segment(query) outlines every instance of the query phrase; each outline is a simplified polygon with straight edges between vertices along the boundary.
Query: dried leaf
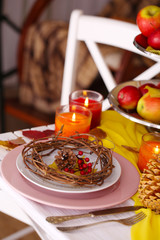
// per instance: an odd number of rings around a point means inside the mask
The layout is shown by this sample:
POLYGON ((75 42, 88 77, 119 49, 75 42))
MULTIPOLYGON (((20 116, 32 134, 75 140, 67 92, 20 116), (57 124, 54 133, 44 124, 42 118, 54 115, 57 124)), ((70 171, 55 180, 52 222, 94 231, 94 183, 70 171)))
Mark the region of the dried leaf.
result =
POLYGON ((27 137, 31 139, 35 139, 44 138, 45 136, 46 135, 42 132, 37 130, 25 130, 23 131, 22 132, 23 136, 27 137))
POLYGON ((90 129, 90 134, 94 135, 95 136, 100 139, 102 139, 106 138, 107 135, 106 132, 99 128, 95 128, 91 130, 90 129))
POLYGON ((10 140, 9 139, 9 143, 16 145, 21 145, 26 143, 22 137, 18 137, 18 138, 10 140))
POLYGON ((120 145, 129 151, 136 153, 139 153, 139 149, 135 147, 125 146, 127 145, 120 145))
POLYGON ((44 133, 46 137, 50 137, 55 135, 55 131, 54 130, 46 129, 48 130, 44 130, 43 133, 44 133))
POLYGON ((0 141, 0 147, 4 148, 8 150, 12 150, 14 147, 14 145, 9 143, 8 141, 0 141))
POLYGON ((11 150, 20 145, 24 144, 26 142, 20 137, 18 138, 5 141, 0 141, 0 147, 2 147, 8 150, 11 150))
POLYGON ((54 135, 54 130, 52 130, 48 129, 48 130, 41 131, 35 130, 23 130, 22 133, 25 137, 36 140, 37 139, 48 137, 50 137, 54 135))

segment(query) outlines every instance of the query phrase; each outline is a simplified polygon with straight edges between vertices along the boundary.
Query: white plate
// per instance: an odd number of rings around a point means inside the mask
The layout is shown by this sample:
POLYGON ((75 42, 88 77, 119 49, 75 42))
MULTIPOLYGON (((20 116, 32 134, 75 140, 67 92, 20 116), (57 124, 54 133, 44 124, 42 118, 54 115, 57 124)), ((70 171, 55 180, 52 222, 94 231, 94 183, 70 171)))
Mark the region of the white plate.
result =
MULTIPOLYGON (((77 187, 64 184, 58 182, 45 179, 35 174, 28 169, 27 168, 24 163, 22 157, 21 153, 20 153, 17 158, 16 161, 16 166, 18 170, 22 175, 25 178, 29 181, 36 185, 45 189, 46 189, 58 192, 67 193, 86 193, 99 191, 107 188, 111 186, 116 183, 119 179, 121 175, 121 168, 119 163, 113 156, 113 165, 115 166, 112 171, 111 175, 107 178, 106 178, 104 182, 101 186, 81 187, 77 186, 77 187)), ((48 156, 50 157, 45 157, 44 160, 47 165, 50 165, 53 161, 53 155, 48 156)))
POLYGON ((113 156, 117 159, 121 167, 121 176, 117 183, 110 187, 100 192, 89 193, 83 194, 72 194, 60 193, 44 189, 40 187, 33 184, 21 175, 17 169, 16 165, 16 161, 18 156, 21 152, 23 150, 23 146, 21 146, 16 148, 9 152, 3 160, 1 164, 1 174, 4 180, 10 187, 23 196, 33 201, 50 206, 55 207, 68 209, 91 210, 95 209, 95 210, 112 207, 118 204, 120 204, 127 200, 136 193, 139 185, 140 177, 138 172, 131 162, 126 159, 117 153, 113 152, 113 156))
POLYGON ((144 84, 147 83, 154 83, 156 86, 159 82, 160 84, 160 80, 157 80, 153 79, 155 80, 151 80, 133 81, 129 81, 118 85, 109 93, 108 97, 109 101, 113 108, 123 116, 131 120, 132 121, 136 122, 149 127, 152 128, 156 129, 160 129, 160 124, 153 123, 146 120, 140 117, 137 112, 129 113, 124 110, 125 109, 120 108, 117 98, 118 92, 124 87, 130 85, 134 86, 139 87, 144 84))

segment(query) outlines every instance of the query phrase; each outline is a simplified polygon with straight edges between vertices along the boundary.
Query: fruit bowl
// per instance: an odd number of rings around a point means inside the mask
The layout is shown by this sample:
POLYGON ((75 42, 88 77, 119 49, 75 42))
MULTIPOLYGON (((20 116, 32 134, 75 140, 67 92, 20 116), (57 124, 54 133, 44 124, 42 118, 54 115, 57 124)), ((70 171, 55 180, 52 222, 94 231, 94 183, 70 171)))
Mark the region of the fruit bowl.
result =
POLYGON ((140 117, 136 111, 128 111, 128 112, 121 108, 118 102, 117 97, 119 91, 124 87, 130 85, 137 87, 139 87, 144 84, 147 83, 154 83, 156 86, 159 82, 160 84, 160 80, 159 80, 153 79, 155 80, 151 80, 133 81, 129 81, 118 85, 109 93, 108 98, 110 103, 114 110, 118 112, 123 116, 133 121, 146 126, 150 128, 152 128, 159 129, 158 132, 160 129, 160 124, 153 123, 146 120, 140 117))
POLYGON ((135 47, 141 51, 142 52, 148 55, 149 56, 153 57, 154 58, 159 58, 160 60, 160 54, 154 53, 147 50, 146 49, 146 48, 139 43, 136 39, 138 35, 134 38, 134 39, 133 43, 135 47))

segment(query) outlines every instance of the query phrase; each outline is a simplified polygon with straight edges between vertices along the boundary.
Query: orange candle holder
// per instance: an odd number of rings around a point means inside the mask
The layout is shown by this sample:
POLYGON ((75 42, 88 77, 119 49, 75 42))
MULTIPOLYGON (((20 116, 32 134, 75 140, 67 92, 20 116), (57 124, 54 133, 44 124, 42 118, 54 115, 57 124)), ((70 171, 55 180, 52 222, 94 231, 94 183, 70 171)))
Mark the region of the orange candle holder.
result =
POLYGON ((69 104, 72 105, 79 105, 87 108, 92 112, 91 129, 96 127, 100 125, 101 116, 102 108, 102 103, 104 99, 102 95, 99 93, 95 91, 89 90, 77 90, 73 92, 72 92, 69 97, 69 104))
POLYGON ((90 110, 84 107, 76 105, 65 105, 61 106, 56 109, 55 124, 55 133, 57 134, 63 126, 63 130, 61 136, 69 137, 69 136, 82 133, 88 133, 90 129, 91 120, 92 114, 90 110))
POLYGON ((138 164, 139 169, 142 171, 145 169, 147 169, 147 164, 150 159, 155 157, 156 155, 160 154, 160 133, 152 132, 154 133, 147 133, 142 136, 142 141, 139 153, 138 164))

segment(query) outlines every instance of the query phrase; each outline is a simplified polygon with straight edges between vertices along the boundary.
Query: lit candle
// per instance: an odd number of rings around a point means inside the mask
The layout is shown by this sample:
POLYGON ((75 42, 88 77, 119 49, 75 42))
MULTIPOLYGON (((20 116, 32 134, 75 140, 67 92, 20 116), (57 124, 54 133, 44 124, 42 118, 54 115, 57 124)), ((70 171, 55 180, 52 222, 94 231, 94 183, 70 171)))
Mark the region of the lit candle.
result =
POLYGON ((160 146, 156 145, 156 146, 153 150, 153 151, 155 154, 159 154, 160 152, 160 146))
POLYGON ((96 127, 101 124, 100 123, 102 107, 103 96, 99 93, 94 91, 88 90, 79 90, 72 92, 69 97, 69 101, 70 105, 76 104, 77 105, 85 106, 87 108, 92 112, 91 129, 96 127))
POLYGON ((80 133, 88 133, 90 129, 91 118, 91 114, 92 115, 90 110, 85 108, 86 107, 78 106, 74 106, 64 105, 66 106, 61 106, 57 108, 56 112, 55 123, 55 130, 56 134, 59 132, 63 125, 63 129, 62 136, 63 136, 70 137, 68 136, 74 135, 80 133))
POLYGON ((138 166, 141 171, 143 171, 144 168, 147 168, 147 164, 149 160, 150 159, 156 157, 154 156, 160 154, 160 134, 158 133, 147 133, 149 134, 145 134, 142 138, 142 141, 139 153, 138 166))

